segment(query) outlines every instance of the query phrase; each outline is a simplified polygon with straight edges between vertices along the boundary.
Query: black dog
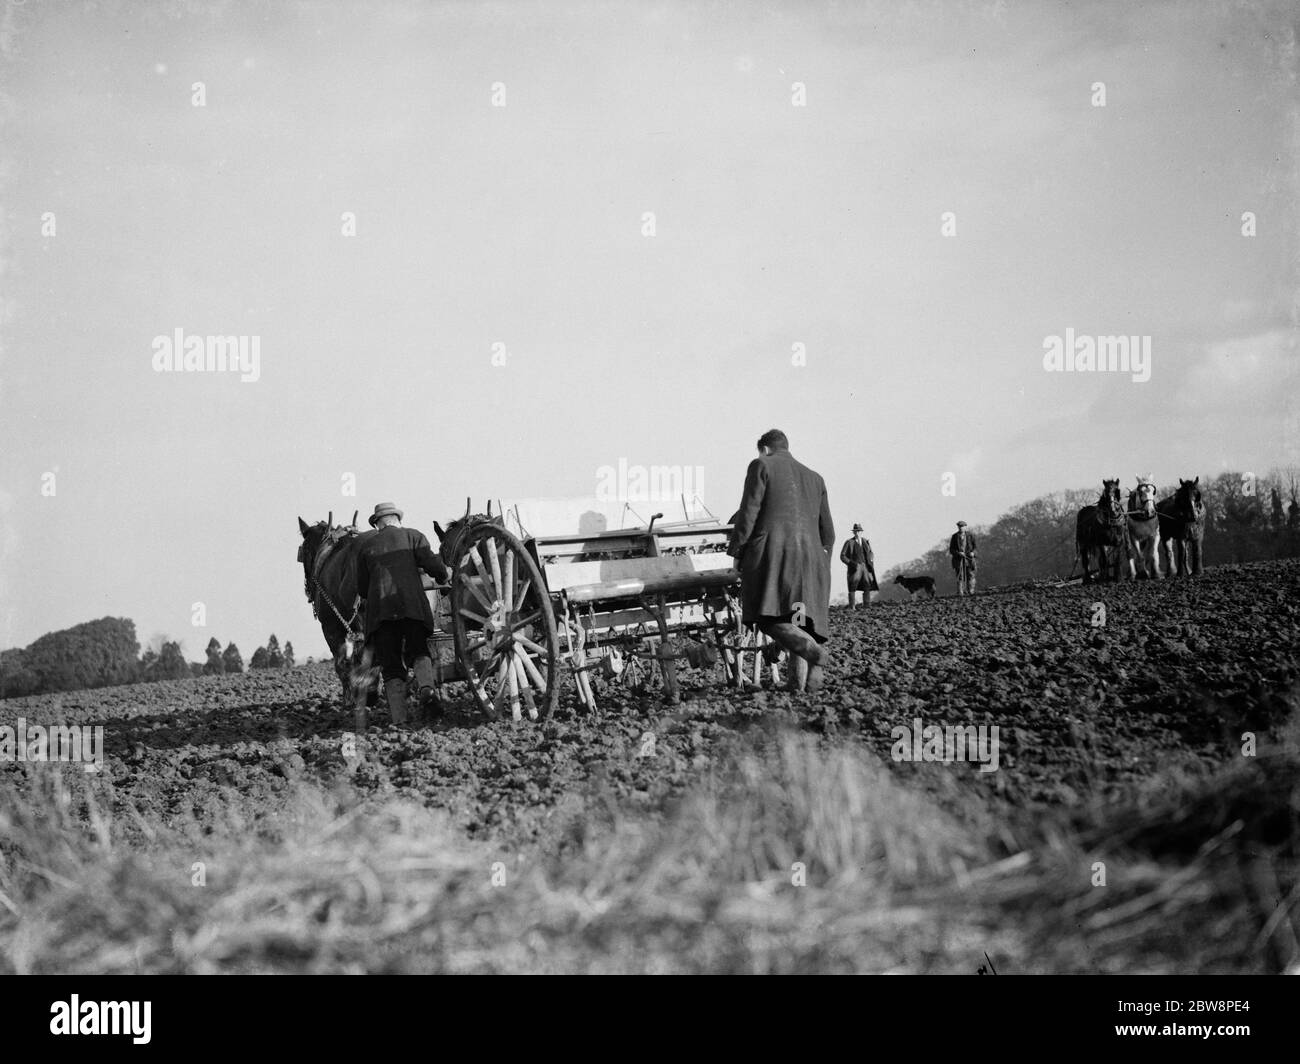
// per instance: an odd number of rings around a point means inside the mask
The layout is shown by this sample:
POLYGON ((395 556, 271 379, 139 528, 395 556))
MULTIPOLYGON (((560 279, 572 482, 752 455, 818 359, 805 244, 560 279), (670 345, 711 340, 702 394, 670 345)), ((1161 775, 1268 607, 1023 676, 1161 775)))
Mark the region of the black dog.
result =
POLYGON ((901 584, 913 597, 917 591, 927 591, 930 598, 935 598, 935 579, 929 576, 915 577, 908 577, 900 575, 895 578, 895 584, 901 584))

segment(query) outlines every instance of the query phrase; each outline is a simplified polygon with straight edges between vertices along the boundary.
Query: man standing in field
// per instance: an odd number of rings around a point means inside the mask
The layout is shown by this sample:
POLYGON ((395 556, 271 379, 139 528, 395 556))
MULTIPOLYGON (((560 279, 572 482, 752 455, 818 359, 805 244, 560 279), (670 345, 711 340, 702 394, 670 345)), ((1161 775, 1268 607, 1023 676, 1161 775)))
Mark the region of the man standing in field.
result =
POLYGON ((967 525, 966 521, 957 521, 957 532, 950 537, 949 551, 953 569, 958 581, 958 596, 975 593, 976 577, 976 544, 974 536, 966 531, 967 525), (963 584, 963 570, 966 578, 963 584))
POLYGON ((848 602, 850 609, 855 608, 855 595, 859 590, 863 594, 863 606, 869 605, 871 591, 880 591, 874 568, 874 559, 870 542, 862 535, 863 527, 856 522, 852 527, 853 536, 844 545, 840 554, 840 561, 847 566, 848 594, 848 602))
POLYGON ((823 646, 829 635, 830 558, 835 536, 823 477, 791 457, 786 434, 773 428, 757 440, 759 456, 750 463, 729 552, 738 559, 741 576, 742 622, 760 629, 790 654, 790 690, 820 689, 829 652, 823 646))
POLYGON ((432 611, 419 574, 423 571, 440 583, 447 583, 448 569, 421 531, 401 527, 403 512, 390 502, 378 504, 368 521, 377 531, 363 535, 357 561, 357 587, 359 596, 365 601, 365 634, 368 657, 373 653, 381 670, 393 724, 406 724, 406 671, 409 664, 414 670, 419 690, 421 716, 438 709, 434 672, 427 641, 434 631, 432 611))

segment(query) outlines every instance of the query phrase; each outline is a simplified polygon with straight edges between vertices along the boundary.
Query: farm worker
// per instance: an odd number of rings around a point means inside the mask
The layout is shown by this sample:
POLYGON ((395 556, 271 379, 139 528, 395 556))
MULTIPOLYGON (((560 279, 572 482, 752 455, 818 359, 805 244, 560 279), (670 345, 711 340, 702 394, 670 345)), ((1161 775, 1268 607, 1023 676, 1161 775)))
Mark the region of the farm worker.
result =
POLYGON ((421 531, 402 527, 403 512, 391 502, 378 503, 368 522, 377 530, 363 535, 357 558, 357 592, 365 602, 365 634, 367 646, 378 660, 393 723, 406 723, 406 671, 408 663, 415 671, 421 710, 437 709, 434 672, 427 641, 434 631, 433 615, 420 576, 421 569, 440 583, 447 583, 448 569, 421 531))
POLYGON ((966 590, 960 586, 961 572, 961 564, 964 558, 967 566, 967 587, 972 594, 975 590, 976 580, 976 542, 974 536, 966 531, 967 525, 966 521, 957 521, 957 531, 950 537, 949 552, 954 573, 958 574, 959 586, 959 595, 964 594, 966 590))
POLYGON ((855 596, 858 591, 863 592, 863 606, 870 604, 870 591, 880 591, 874 568, 874 558, 870 542, 862 535, 863 529, 859 523, 855 523, 852 527, 853 536, 845 542, 840 553, 840 560, 847 566, 848 596, 849 608, 855 608, 855 596))
POLYGON ((729 553, 738 559, 741 576, 742 622, 760 629, 791 655, 790 688, 795 691, 820 689, 829 652, 823 646, 829 635, 830 561, 835 535, 823 477, 791 457, 787 436, 776 428, 763 434, 756 443, 759 454, 749 465, 729 553))

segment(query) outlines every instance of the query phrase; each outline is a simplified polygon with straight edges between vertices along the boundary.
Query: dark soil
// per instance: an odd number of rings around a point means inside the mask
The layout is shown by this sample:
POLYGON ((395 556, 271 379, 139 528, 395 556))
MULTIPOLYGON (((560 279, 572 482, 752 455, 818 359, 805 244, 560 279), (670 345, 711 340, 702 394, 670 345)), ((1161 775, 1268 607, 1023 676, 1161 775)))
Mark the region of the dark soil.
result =
POLYGON ((824 690, 815 695, 732 691, 721 684, 721 673, 684 672, 680 706, 606 689, 597 715, 578 713, 567 689, 552 720, 539 724, 484 720, 455 686, 444 721, 425 731, 392 728, 381 706, 355 752, 347 741, 352 726, 328 664, 0 702, 1 719, 105 725, 106 770, 121 814, 133 806, 145 822, 213 818, 237 800, 244 814, 281 802, 301 778, 329 786, 344 781, 367 797, 406 796, 445 810, 465 833, 509 846, 541 841, 562 823, 607 800, 660 808, 718 765, 732 749, 789 726, 823 734, 829 742, 860 740, 962 817, 1014 818, 1133 798, 1175 779, 1201 779, 1240 755, 1245 731, 1265 737, 1299 702, 1300 561, 1219 567, 1196 579, 1086 587, 1036 588, 982 596, 872 605, 863 611, 831 610, 833 658, 824 690), (892 729, 918 718, 925 724, 1000 726, 1000 771, 982 774, 976 765, 946 766, 889 761, 892 729))

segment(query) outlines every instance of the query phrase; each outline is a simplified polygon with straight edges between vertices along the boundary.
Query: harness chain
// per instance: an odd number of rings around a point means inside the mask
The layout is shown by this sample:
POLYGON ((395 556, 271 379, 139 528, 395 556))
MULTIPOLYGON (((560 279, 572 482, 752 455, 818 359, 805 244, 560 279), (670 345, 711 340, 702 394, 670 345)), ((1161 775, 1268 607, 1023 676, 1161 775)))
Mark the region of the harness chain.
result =
POLYGON ((310 579, 314 596, 318 596, 324 600, 348 633, 349 642, 362 634, 355 628, 355 623, 359 615, 360 605, 360 599, 358 595, 351 618, 346 621, 333 600, 320 584, 316 576, 322 567, 325 560, 337 544, 337 540, 327 541, 318 553, 312 568, 310 579))

